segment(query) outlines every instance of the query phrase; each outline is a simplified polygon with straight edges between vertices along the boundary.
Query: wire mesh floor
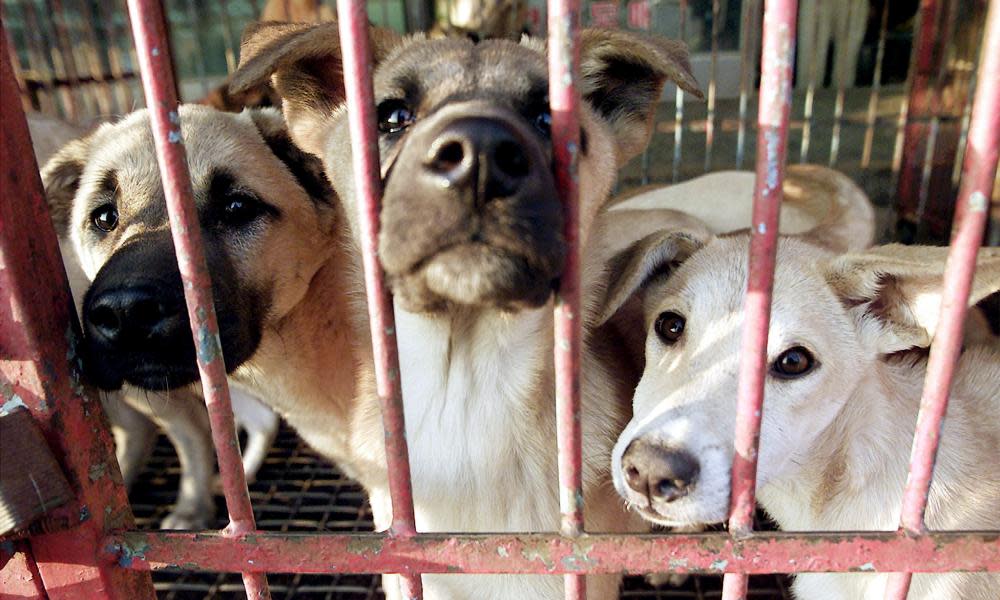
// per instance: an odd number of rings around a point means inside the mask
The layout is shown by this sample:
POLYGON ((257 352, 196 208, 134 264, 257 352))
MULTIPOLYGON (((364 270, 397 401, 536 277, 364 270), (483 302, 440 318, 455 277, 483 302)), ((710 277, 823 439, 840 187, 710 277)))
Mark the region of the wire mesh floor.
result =
MULTIPOLYGON (((360 487, 318 456, 287 427, 283 428, 250 489, 258 527, 263 530, 290 532, 368 532, 373 528, 370 510, 360 487)), ((171 445, 161 436, 150 460, 131 491, 132 506, 139 528, 155 530, 175 500, 180 466, 171 445)), ((269 574, 273 599, 375 600, 383 598, 379 576, 338 575, 269 574)), ((245 597, 239 575, 183 571, 160 571, 152 574, 160 600, 236 599, 245 597)), ((652 587, 641 577, 626 578, 620 598, 624 600, 705 600, 721 598, 721 577, 690 577, 679 587, 652 587)), ((751 577, 749 597, 758 600, 783 600, 790 597, 787 578, 778 576, 751 577)), ((217 495, 217 528, 225 525, 225 509, 221 496, 217 495)))

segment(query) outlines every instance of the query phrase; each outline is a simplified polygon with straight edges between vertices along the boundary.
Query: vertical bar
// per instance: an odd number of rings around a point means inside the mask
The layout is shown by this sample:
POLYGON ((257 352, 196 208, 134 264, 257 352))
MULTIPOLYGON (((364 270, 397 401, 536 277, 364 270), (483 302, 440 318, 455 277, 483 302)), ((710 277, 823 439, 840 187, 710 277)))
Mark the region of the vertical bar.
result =
MULTIPOLYGON (((202 19, 200 18, 198 4, 193 0, 186 0, 185 6, 190 27, 190 31, 193 39, 193 44, 196 57, 194 61, 195 71, 200 83, 202 90, 202 96, 208 95, 211 91, 211 86, 207 79, 208 75, 205 69, 205 65, 201 57, 205 56, 204 47, 202 43, 202 19)), ((203 4, 201 10, 205 9, 203 4)))
MULTIPOLYGON (((734 448, 729 527, 732 536, 745 536, 751 531, 755 505, 755 484, 766 365, 766 355, 780 206, 786 154, 797 10, 797 0, 767 0, 765 4, 756 175, 749 256, 748 288, 745 301, 734 448)), ((729 573, 724 577, 723 600, 736 600, 746 594, 747 575, 729 573)))
POLYGON ((707 111, 705 129, 705 152, 703 170, 707 173, 711 168, 715 131, 715 120, 717 85, 717 67, 720 6, 720 0, 712 0, 711 52, 709 86, 707 100, 707 111))
POLYGON ((19 91, 22 102, 22 109, 26 112, 32 109, 31 96, 23 79, 23 72, 17 52, 16 45, 11 37, 6 37, 6 42, 4 50, 6 50, 12 69, 15 79, 15 83, 19 91))
MULTIPOLYGON (((840 67, 835 74, 837 90, 834 111, 834 122, 831 137, 831 145, 828 166, 832 168, 836 165, 839 153, 841 129, 842 129, 845 98, 845 90, 846 68, 856 69, 857 65, 846 65, 843 60, 834 60, 840 67)), ((847 54, 844 50, 850 33, 849 29, 852 22, 854 3, 847 3, 847 13, 842 26, 837 33, 837 43, 836 47, 837 53, 843 56, 847 54)))
POLYGON ((89 0, 77 0, 76 4, 79 9, 86 41, 85 49, 87 65, 96 88, 96 97, 99 111, 101 115, 111 115, 113 111, 113 99, 110 84, 104 74, 104 69, 100 59, 98 50, 99 46, 94 26, 94 17, 89 0))
POLYGON ((806 25, 812 28, 812 38, 814 43, 810 53, 808 73, 809 77, 804 105, 804 120, 799 159, 800 164, 808 161, 808 155, 811 137, 813 118, 813 109, 816 85, 817 71, 820 67, 824 70, 820 75, 820 86, 822 87, 825 65, 819 66, 818 61, 819 47, 821 43, 826 43, 825 39, 821 41, 819 35, 819 24, 822 16, 821 3, 817 2, 814 8, 815 14, 812 22, 806 25))
POLYGON ((235 48, 237 43, 233 28, 232 21, 227 0, 219 0, 219 8, 223 25, 223 35, 225 47, 225 54, 227 66, 227 70, 230 74, 235 70, 237 65, 235 48))
MULTIPOLYGON (((567 257, 554 303, 554 353, 561 529, 563 535, 573 537, 581 535, 584 529, 580 403, 581 316, 578 189, 579 129, 579 94, 576 86, 579 70, 579 0, 548 0, 548 17, 549 97, 552 119, 552 135, 555 177, 564 210, 564 236, 567 246, 567 257)), ((565 575, 564 579, 565 597, 569 600, 584 600, 586 596, 586 578, 582 575, 565 575)))
POLYGON ((41 576, 27 541, 14 541, 0 545, 0 589, 13 600, 46 600, 47 598, 41 576))
POLYGON ((754 84, 753 74, 757 72, 756 62, 760 55, 758 44, 759 18, 759 0, 745 0, 742 5, 741 30, 740 40, 741 44, 739 119, 735 169, 742 169, 745 153, 747 123, 748 99, 754 84))
MULTIPOLYGON (((684 117, 684 91, 678 86, 676 90, 675 99, 674 142, 672 168, 672 177, 671 181, 675 183, 678 181, 682 152, 684 117)), ((686 42, 686 18, 688 10, 688 0, 680 0, 680 10, 679 37, 681 41, 686 42)))
MULTIPOLYGON (((991 194, 1000 156, 1000 0, 993 0, 990 4, 978 81, 973 108, 953 233, 942 285, 943 294, 938 325, 931 347, 913 444, 901 515, 901 527, 907 534, 918 535, 926 531, 924 518, 935 460, 953 377, 961 349, 964 323, 977 254, 983 238, 991 194)), ((889 600, 905 600, 911 575, 904 573, 891 576, 887 596, 889 600)))
POLYGON ((870 166, 877 112, 877 108, 881 87, 882 72, 886 43, 888 18, 889 0, 883 0, 874 70, 872 88, 869 99, 866 118, 866 130, 863 145, 861 164, 862 169, 866 169, 870 166))
POLYGON ((55 69, 51 62, 51 54, 47 53, 45 48, 41 43, 41 30, 36 9, 33 2, 26 2, 22 4, 27 29, 26 36, 31 52, 29 52, 29 66, 39 74, 43 88, 50 92, 54 106, 56 98, 61 99, 62 114, 68 121, 75 121, 77 117, 75 100, 67 87, 63 86, 57 86, 55 80, 55 69), (39 35, 31 34, 38 31, 39 35))
MULTIPOLYGON (((76 66, 75 58, 66 25, 66 18, 65 11, 60 0, 46 0, 45 5, 48 10, 47 17, 51 20, 55 34, 56 48, 62 67, 68 96, 74 98, 73 102, 75 111, 76 94, 79 93, 85 112, 89 109, 87 105, 86 96, 83 92, 76 66)), ((73 119, 78 119, 81 115, 76 113, 73 119)))
MULTIPOLYGON (((389 534, 397 536, 412 536, 416 531, 397 347, 395 322, 391 294, 385 283, 383 270, 377 258, 381 188, 379 149, 376 134, 376 117, 372 78, 373 74, 366 7, 362 0, 338 0, 339 30, 343 55, 344 82, 352 147, 352 159, 358 197, 360 235, 374 357, 376 385, 382 412, 393 519, 389 534)), ((403 597, 409 600, 423 597, 419 573, 400 573, 400 586, 403 597)))
MULTIPOLYGON (((193 199, 179 119, 176 91, 161 5, 157 0, 128 0, 128 8, 153 131, 156 151, 174 243, 192 330, 198 348, 197 361, 230 521, 222 534, 232 537, 241 537, 255 530, 255 523, 242 465, 212 294, 211 281, 204 255, 200 226, 193 199)), ((263 600, 270 598, 266 577, 263 573, 242 573, 248 599, 263 600)))
MULTIPOLYGON (((113 443, 97 394, 81 385, 77 347, 80 331, 33 152, 27 123, 20 105, 12 66, 5 51, 0 58, 0 259, 0 338, 3 348, 0 358, 0 403, 6 406, 25 405, 37 422, 76 494, 75 502, 46 515, 54 522, 67 524, 68 529, 33 536, 29 547, 51 600, 75 599, 152 600, 155 596, 149 575, 129 571, 103 561, 101 539, 121 528, 135 526, 113 450, 113 443)), ((7 44, 7 34, 0 22, 0 46, 7 44)))

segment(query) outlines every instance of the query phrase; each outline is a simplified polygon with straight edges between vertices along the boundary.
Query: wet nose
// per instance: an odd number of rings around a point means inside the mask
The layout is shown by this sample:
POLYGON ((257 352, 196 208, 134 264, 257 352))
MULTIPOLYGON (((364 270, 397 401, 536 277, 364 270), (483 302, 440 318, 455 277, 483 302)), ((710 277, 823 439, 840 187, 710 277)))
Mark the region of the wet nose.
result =
POLYGON ((143 343, 160 333, 164 333, 171 325, 179 320, 173 310, 168 310, 160 300, 155 290, 143 287, 120 287, 103 291, 89 302, 85 310, 84 319, 88 334, 110 345, 121 348, 143 343))
POLYGON ((636 492, 646 496, 651 501, 670 502, 687 495, 696 482, 700 468, 697 459, 687 451, 640 438, 630 443, 622 458, 622 465, 627 485, 636 492))
POLYGON ((467 187, 473 190, 477 199, 484 201, 514 195, 530 175, 534 166, 526 155, 515 131, 500 119, 479 117, 454 120, 443 128, 432 143, 425 162, 425 168, 444 185, 450 187, 467 187))

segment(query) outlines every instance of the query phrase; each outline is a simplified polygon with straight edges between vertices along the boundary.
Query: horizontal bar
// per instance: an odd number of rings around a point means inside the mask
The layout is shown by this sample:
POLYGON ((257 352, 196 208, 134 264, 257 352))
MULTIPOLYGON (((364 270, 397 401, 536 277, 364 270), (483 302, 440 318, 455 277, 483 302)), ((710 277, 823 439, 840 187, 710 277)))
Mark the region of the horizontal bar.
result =
POLYGON ((106 539, 103 546, 121 566, 131 569, 184 569, 227 572, 254 571, 312 573, 511 573, 528 574, 690 572, 710 573, 743 572, 751 574, 813 572, 893 572, 1000 571, 1000 532, 935 532, 915 537, 893 532, 761 533, 737 540, 724 533, 681 535, 585 534, 571 539, 557 534, 470 534, 424 533, 404 538, 375 533, 361 534, 256 533, 239 538, 227 538, 216 532, 132 532, 106 539))

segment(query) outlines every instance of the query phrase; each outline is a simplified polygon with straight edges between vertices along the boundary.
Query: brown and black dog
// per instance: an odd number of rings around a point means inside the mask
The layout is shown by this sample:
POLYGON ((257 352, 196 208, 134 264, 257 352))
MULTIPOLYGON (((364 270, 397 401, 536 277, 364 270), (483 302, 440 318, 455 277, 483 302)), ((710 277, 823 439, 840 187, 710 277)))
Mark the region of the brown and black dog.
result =
MULTIPOLYGON (((559 515, 553 392, 551 293, 562 273, 566 244, 562 236, 562 210, 553 177, 545 45, 542 41, 427 39, 371 29, 384 188, 379 253, 395 297, 402 381, 418 531, 556 531, 559 515)), ((662 86, 669 80, 698 95, 684 44, 616 31, 581 31, 581 93, 580 202, 587 340, 583 366, 583 421, 587 528, 592 531, 623 531, 634 528, 609 484, 610 447, 629 416, 628 403, 635 377, 614 339, 594 335, 598 282, 609 245, 593 232, 620 165, 645 148, 662 86)), ((242 65, 233 78, 236 90, 271 82, 279 93, 294 141, 321 159, 356 233, 356 204, 337 24, 263 23, 251 28, 244 36, 242 65)), ((363 483, 369 493, 378 528, 389 527, 391 514, 378 402, 369 376, 351 407, 341 432, 313 430, 312 438, 326 437, 323 450, 363 483)), ((423 577, 426 598, 554 599, 563 597, 561 576, 442 575, 423 577)), ((297 397, 320 410, 327 396, 321 368, 313 374, 301 373, 301 385, 315 390, 297 397)), ((603 600, 617 595, 618 576, 589 577, 589 598, 603 600)), ((358 306, 358 338, 368 344, 363 307, 358 306)), ((395 598, 396 584, 387 580, 386 591, 395 598)))

